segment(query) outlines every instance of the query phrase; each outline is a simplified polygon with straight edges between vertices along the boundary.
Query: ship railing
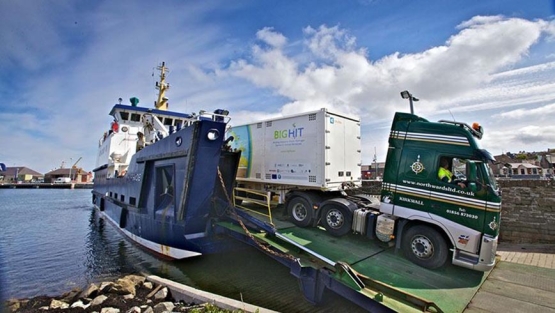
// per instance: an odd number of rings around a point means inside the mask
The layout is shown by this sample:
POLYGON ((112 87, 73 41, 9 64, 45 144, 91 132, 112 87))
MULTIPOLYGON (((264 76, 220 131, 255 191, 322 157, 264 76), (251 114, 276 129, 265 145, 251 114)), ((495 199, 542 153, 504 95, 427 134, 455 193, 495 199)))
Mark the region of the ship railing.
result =
POLYGON ((228 115, 228 111, 222 111, 225 112, 221 114, 219 113, 215 113, 207 112, 203 110, 201 110, 197 116, 196 115, 197 120, 210 120, 218 122, 222 122, 227 124, 230 120, 231 119, 228 115))
POLYGON ((271 202, 272 196, 271 192, 267 192, 239 187, 235 187, 233 194, 233 200, 234 206, 242 209, 246 211, 267 217, 271 225, 274 226, 272 218, 271 209, 271 202), (242 206, 243 202, 247 202, 253 205, 253 207, 242 206))

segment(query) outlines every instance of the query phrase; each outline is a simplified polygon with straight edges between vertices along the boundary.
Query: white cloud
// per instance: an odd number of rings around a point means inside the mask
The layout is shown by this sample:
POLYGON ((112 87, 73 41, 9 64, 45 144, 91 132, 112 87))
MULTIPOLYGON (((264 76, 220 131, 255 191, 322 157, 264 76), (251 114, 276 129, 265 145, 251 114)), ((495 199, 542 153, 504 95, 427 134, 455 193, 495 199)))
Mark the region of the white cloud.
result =
POLYGON ((504 17, 500 15, 492 16, 483 16, 479 15, 473 17, 469 20, 463 22, 459 24, 456 28, 459 29, 472 28, 472 27, 486 24, 490 24, 499 22, 504 20, 504 17))
MULTIPOLYGON (((400 99, 399 92, 405 89, 416 92, 421 101, 415 104, 418 114, 457 113, 457 117, 465 117, 471 112, 487 112, 493 115, 503 108, 520 107, 527 105, 543 106, 546 100, 555 98, 554 64, 542 64, 522 69, 511 70, 513 66, 526 57, 531 47, 547 34, 548 24, 543 20, 532 21, 516 18, 478 16, 459 24, 460 32, 452 36, 441 46, 433 47, 420 53, 408 54, 395 53, 373 61, 369 60, 365 49, 356 47, 356 39, 338 27, 321 26, 316 29, 309 27, 304 29, 305 45, 311 55, 308 63, 300 63, 295 55, 288 55, 286 46, 273 46, 264 48, 254 44, 251 59, 240 59, 232 62, 230 66, 222 71, 247 80, 259 87, 268 89, 290 100, 277 111, 284 115, 327 107, 331 110, 361 116, 363 121, 363 136, 373 136, 380 139, 366 140, 370 145, 381 146, 381 155, 385 155, 384 140, 387 130, 383 125, 388 124, 395 110, 408 111, 408 106, 405 100, 400 99), (373 127, 379 124, 382 133, 367 131, 364 127, 373 127)), ((530 136, 517 137, 519 143, 525 142, 530 136)), ((489 124, 501 127, 497 121, 488 121, 489 124)), ((506 140, 499 139, 498 143, 509 144, 506 140)))
POLYGON ((542 120, 548 118, 552 120, 555 118, 555 103, 551 104, 540 107, 533 109, 518 109, 507 112, 505 112, 492 116, 493 118, 512 119, 521 119, 525 118, 531 121, 538 120, 542 120))
POLYGON ((269 27, 266 27, 261 30, 258 31, 256 35, 258 39, 263 41, 272 46, 278 48, 283 47, 287 42, 287 41, 286 37, 279 33, 273 31, 273 28, 269 27))
POLYGON ((248 80, 257 86, 270 89, 291 100, 280 109, 284 112, 315 109, 326 106, 349 112, 357 112, 365 116, 385 117, 406 104, 397 99, 399 91, 404 89, 415 90, 429 101, 423 112, 436 110, 441 101, 459 97, 491 81, 495 73, 517 63, 541 37, 546 25, 544 21, 529 21, 517 18, 505 18, 500 16, 486 17, 479 16, 458 25, 461 31, 447 40, 445 45, 431 48, 421 53, 405 54, 395 53, 372 62, 367 58, 365 49, 356 49, 355 39, 337 26, 333 27, 321 26, 317 29, 309 27, 304 29, 305 44, 312 55, 312 61, 307 64, 299 64, 294 57, 286 54, 284 47, 275 45, 265 49, 257 45, 252 48, 252 62, 245 59, 233 61, 228 69, 231 74, 248 80))

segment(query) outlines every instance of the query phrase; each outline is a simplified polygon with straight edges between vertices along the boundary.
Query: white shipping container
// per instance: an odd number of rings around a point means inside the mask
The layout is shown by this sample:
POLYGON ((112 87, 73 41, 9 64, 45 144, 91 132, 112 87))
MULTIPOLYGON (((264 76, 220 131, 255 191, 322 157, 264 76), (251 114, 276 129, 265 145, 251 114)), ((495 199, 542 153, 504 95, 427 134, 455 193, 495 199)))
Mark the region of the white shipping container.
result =
POLYGON ((360 168, 361 158, 360 119, 355 118, 330 112, 325 109, 249 124, 232 127, 228 133, 236 138, 232 143, 232 148, 242 150, 241 160, 237 177, 237 181, 309 187, 313 189, 328 190, 340 190, 345 182, 351 182, 358 186, 361 185, 361 172, 360 168))

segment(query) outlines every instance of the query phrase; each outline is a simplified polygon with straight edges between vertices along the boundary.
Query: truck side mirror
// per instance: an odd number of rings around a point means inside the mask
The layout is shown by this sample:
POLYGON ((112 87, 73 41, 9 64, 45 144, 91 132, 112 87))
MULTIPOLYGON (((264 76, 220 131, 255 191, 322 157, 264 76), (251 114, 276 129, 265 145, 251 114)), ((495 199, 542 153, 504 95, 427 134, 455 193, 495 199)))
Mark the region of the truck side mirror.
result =
POLYGON ((477 191, 476 181, 477 175, 477 167, 475 162, 473 161, 468 161, 467 166, 467 177, 469 189, 473 192, 477 191))

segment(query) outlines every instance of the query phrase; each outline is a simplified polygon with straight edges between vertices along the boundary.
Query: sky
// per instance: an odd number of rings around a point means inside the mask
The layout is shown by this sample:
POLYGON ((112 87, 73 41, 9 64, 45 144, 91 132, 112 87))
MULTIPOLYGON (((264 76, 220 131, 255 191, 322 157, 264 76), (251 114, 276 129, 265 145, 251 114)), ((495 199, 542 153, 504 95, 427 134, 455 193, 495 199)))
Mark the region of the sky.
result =
POLYGON ((157 94, 154 85, 158 78, 155 67, 164 61, 170 70, 167 79, 171 87, 167 93, 171 110, 187 113, 225 109, 230 110, 231 126, 324 108, 361 119, 362 164, 386 160, 388 132, 395 111, 410 112, 409 101, 400 97, 400 91, 407 90, 420 100, 414 103, 414 113, 432 121, 444 119, 481 124, 485 131, 480 145, 494 154, 542 151, 555 147, 555 1, 478 0, 458 1, 434 0, 254 1, 248 0, 168 1, 0 0, 0 162, 10 166, 25 166, 42 173, 78 162, 77 166, 90 172, 95 166, 99 139, 112 120, 108 113, 118 99, 140 98, 139 106, 152 107, 157 94))

